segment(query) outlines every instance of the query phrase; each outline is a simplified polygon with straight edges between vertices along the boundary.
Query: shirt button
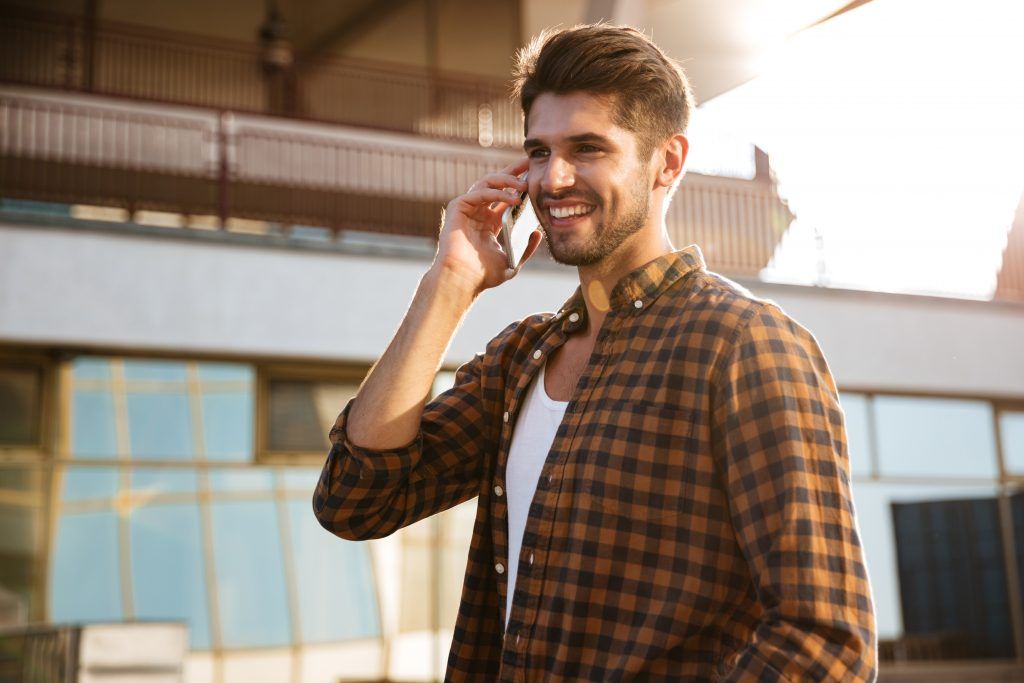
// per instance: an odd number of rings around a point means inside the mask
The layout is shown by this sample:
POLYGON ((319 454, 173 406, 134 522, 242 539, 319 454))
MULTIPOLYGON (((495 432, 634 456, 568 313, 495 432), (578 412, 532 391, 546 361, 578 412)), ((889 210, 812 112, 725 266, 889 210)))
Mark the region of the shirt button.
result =
POLYGON ((574 322, 573 323, 577 322, 580 318, 579 314, 574 312, 574 313, 570 314, 569 318, 570 322, 574 322))
POLYGON ((541 350, 537 349, 533 354, 533 359, 538 359, 540 358, 542 354, 541 350))
POLYGON ((639 299, 634 301, 634 306, 636 309, 640 309, 644 306, 642 300, 639 299))
POLYGON ((553 480, 553 475, 549 474, 547 477, 547 482, 550 486, 552 484, 553 480))
POLYGON ((497 485, 493 489, 496 496, 500 497, 502 496, 504 491, 502 487, 503 486, 497 485))
POLYGON ((504 573, 505 569, 503 564, 499 562, 500 563, 496 563, 495 568, 496 572, 500 575, 504 573))
POLYGON ((528 560, 529 564, 532 566, 534 563, 534 553, 530 553, 528 560))
POLYGON ((508 411, 505 411, 503 415, 503 420, 505 423, 509 422, 510 415, 508 411))

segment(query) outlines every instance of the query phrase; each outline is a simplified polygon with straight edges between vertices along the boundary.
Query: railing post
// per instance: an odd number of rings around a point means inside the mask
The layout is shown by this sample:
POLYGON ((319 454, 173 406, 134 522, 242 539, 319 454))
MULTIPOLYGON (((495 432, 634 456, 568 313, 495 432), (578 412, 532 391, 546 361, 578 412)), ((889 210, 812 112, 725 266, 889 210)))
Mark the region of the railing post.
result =
POLYGON ((218 165, 218 176, 217 180, 218 186, 218 212, 220 229, 226 230, 230 211, 229 146, 232 142, 231 133, 228 129, 232 122, 232 114, 227 111, 222 111, 218 119, 217 143, 218 165))
POLYGON ((86 0, 85 7, 85 16, 83 24, 82 49, 83 82, 82 87, 87 92, 93 92, 95 85, 95 67, 96 53, 95 49, 97 26, 97 0, 86 0))
POLYGON ((64 88, 70 90, 75 89, 77 85, 76 81, 77 53, 78 30, 76 21, 73 19, 68 19, 66 25, 67 29, 66 42, 66 47, 64 53, 64 88))

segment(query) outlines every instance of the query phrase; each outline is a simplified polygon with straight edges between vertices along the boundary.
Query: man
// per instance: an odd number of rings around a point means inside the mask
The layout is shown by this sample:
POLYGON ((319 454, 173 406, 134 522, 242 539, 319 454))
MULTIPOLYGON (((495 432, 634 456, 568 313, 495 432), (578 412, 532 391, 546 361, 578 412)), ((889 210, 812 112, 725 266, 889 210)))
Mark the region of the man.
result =
MULTIPOLYGON (((436 259, 423 278, 399 332, 329 433, 333 444, 312 502, 321 525, 345 539, 374 539, 478 495, 478 511, 449 663, 448 679, 493 681, 718 680, 739 681, 874 680, 875 642, 872 603, 850 495, 846 446, 836 388, 814 338, 779 310, 705 269, 696 247, 674 251, 664 225, 665 208, 684 171, 692 96, 682 71, 640 33, 627 28, 590 24, 545 36, 520 53, 516 79, 525 117, 527 159, 483 178, 446 208, 436 259), (578 267, 581 286, 558 312, 535 315, 507 327, 457 373, 454 387, 423 407, 436 371, 458 324, 479 293, 512 277, 496 239, 502 209, 527 186, 553 258, 578 267)), ((527 256, 540 242, 533 234, 527 256)))

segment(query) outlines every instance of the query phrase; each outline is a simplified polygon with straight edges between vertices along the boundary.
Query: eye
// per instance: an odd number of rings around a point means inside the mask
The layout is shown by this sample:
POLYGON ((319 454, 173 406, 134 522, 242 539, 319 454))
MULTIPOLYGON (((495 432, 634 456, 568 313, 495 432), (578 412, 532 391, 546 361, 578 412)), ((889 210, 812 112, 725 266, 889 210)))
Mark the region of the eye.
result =
POLYGON ((537 158, 542 158, 547 157, 549 153, 547 149, 543 148, 534 148, 528 152, 528 157, 532 159, 537 158))
POLYGON ((578 152, 586 154, 597 153, 601 151, 598 147, 592 144, 581 144, 578 149, 578 152))

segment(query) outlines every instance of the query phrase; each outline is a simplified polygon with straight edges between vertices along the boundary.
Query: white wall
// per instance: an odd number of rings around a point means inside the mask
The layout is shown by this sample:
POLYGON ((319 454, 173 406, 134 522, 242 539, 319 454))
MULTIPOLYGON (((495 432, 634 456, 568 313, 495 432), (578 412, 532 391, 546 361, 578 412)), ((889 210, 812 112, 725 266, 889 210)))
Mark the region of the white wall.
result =
MULTIPOLYGON (((168 229, 169 237, 104 230, 0 223, 0 341, 160 351, 371 361, 379 357, 401 319, 430 257, 366 256, 331 251, 264 246, 242 246, 168 229)), ((905 389, 1024 397, 1024 306, 752 283, 746 283, 758 294, 773 299, 818 336, 840 384, 847 388, 905 389)), ((518 279, 485 294, 472 309, 449 351, 448 362, 455 365, 471 356, 508 323, 538 310, 553 310, 571 294, 577 283, 575 269, 546 266, 526 269, 518 279)))

